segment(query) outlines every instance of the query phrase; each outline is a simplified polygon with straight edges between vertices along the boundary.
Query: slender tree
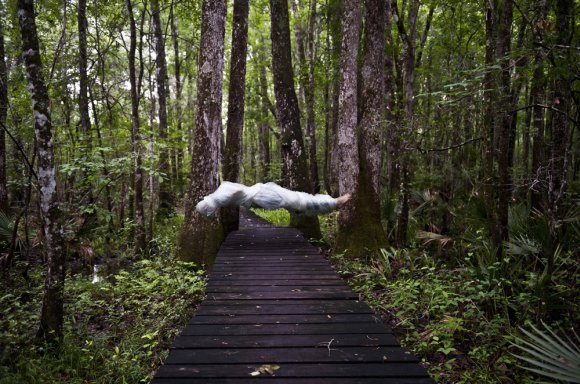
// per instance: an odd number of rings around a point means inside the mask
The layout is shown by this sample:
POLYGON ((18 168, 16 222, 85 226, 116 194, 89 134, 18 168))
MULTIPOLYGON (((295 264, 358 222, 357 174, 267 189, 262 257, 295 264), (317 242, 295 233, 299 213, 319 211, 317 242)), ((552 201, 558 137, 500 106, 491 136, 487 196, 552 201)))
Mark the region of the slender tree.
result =
MULTIPOLYGON (((133 199, 134 207, 135 231, 135 251, 139 252, 145 249, 146 243, 146 237, 143 198, 143 180, 142 157, 139 109, 139 94, 136 67, 137 31, 131 0, 125 1, 129 19, 130 33, 130 45, 128 53, 129 72, 131 103, 131 121, 132 125, 131 134, 131 142, 134 159, 133 176, 133 189, 134 195, 133 199)), ((139 71, 141 77, 143 72, 139 71)))
POLYGON ((211 267, 222 238, 222 230, 220 220, 209 220, 195 211, 195 206, 202 198, 216 189, 218 185, 218 166, 220 149, 221 111, 224 53, 224 43, 226 8, 226 0, 204 0, 202 11, 202 27, 198 68, 197 91, 197 104, 195 126, 192 154, 192 170, 188 196, 186 200, 184 224, 178 240, 179 253, 182 259, 195 261, 201 264, 205 264, 211 267))
MULTIPOLYGON (((91 123, 89 111, 88 83, 87 66, 87 18, 86 14, 87 8, 86 0, 79 0, 77 9, 79 10, 77 16, 79 47, 78 63, 79 73, 79 95, 78 99, 79 105, 80 122, 82 134, 80 142, 81 148, 81 155, 83 163, 87 163, 91 154, 92 141, 91 132, 91 123)), ((83 170, 83 177, 82 204, 91 204, 93 200, 91 184, 89 180, 88 169, 83 170)), ((85 221, 89 217, 85 215, 85 221)))
MULTIPOLYGON (((233 12, 232 49, 230 64, 230 74, 228 104, 228 112, 226 146, 224 151, 223 170, 224 180, 238 182, 240 175, 242 136, 244 118, 245 82, 248 26, 249 0, 235 0, 233 12)), ((239 221, 239 207, 221 209, 221 220, 225 231, 229 232, 238 229, 239 221)))
MULTIPOLYGON (((281 147, 284 185, 289 189, 307 192, 311 190, 311 186, 302 132, 300 124, 300 114, 297 97, 294 87, 294 75, 292 64, 289 24, 288 4, 286 1, 270 0, 271 16, 272 61, 277 115, 281 130, 281 147)), ((319 222, 317 217, 292 214, 290 224, 300 230, 308 237, 321 238, 319 222)))
POLYGON ((8 101, 8 76, 5 58, 5 46, 4 31, 5 15, 3 2, 0 1, 0 211, 6 212, 9 204, 8 199, 6 172, 6 156, 5 127, 7 115, 8 101))
POLYGON ((560 59, 556 62, 553 101, 553 106, 558 112, 554 114, 551 141, 548 193, 548 198, 552 215, 556 220, 561 219, 561 204, 567 187, 568 151, 570 132, 569 115, 572 96, 571 91, 571 78, 569 69, 573 60, 570 46, 572 37, 574 1, 569 0, 557 0, 555 5, 556 23, 556 44, 564 50, 560 59))
POLYGON ((173 212, 175 203, 170 181, 171 173, 169 159, 168 136, 167 97, 167 68, 165 48, 165 40, 161 20, 159 2, 158 0, 151 0, 151 7, 155 44, 156 83, 157 87, 159 127, 159 141, 161 145, 159 152, 159 172, 164 175, 163 180, 159 185, 159 204, 157 214, 158 217, 165 217, 173 212))
POLYGON ((38 156, 38 185, 40 204, 40 210, 43 221, 43 231, 46 248, 47 264, 43 302, 39 329, 37 335, 52 344, 59 340, 62 336, 63 320, 64 311, 63 306, 64 302, 63 298, 65 275, 65 254, 63 248, 63 236, 58 199, 53 142, 52 137, 52 125, 49 93, 45 82, 37 32, 33 0, 19 0, 17 4, 17 12, 20 28, 24 64, 32 101, 32 109, 34 117, 34 126, 38 156))

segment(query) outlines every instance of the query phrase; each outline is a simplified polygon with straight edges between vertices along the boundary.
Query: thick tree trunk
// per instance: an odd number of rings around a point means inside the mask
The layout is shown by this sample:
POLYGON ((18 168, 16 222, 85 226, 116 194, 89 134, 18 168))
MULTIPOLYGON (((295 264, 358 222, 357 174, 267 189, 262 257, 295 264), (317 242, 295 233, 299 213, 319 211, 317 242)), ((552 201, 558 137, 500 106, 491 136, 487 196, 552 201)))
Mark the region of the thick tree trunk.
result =
POLYGON ((131 0, 126 0, 127 11, 129 16, 130 30, 130 46, 128 56, 131 103, 131 120, 132 124, 131 137, 132 149, 134 158, 133 181, 134 195, 133 200, 135 227, 135 251, 140 252, 145 249, 146 243, 146 237, 144 213, 143 198, 143 180, 142 157, 139 111, 139 102, 137 78, 135 61, 136 61, 137 36, 136 27, 131 0))
POLYGON ((164 36, 161 21, 159 2, 158 0, 151 0, 151 9, 155 41, 156 65, 156 80, 158 101, 159 135, 160 144, 162 145, 159 151, 159 162, 158 169, 160 173, 164 175, 163 180, 159 184, 159 203, 156 216, 161 219, 173 213, 175 208, 175 203, 170 180, 171 172, 169 160, 168 135, 167 102, 167 69, 164 36))
POLYGON ((7 212, 9 207, 7 186, 6 169, 6 151, 5 132, 4 128, 6 123, 8 102, 8 76, 5 58, 5 44, 4 33, 5 15, 3 3, 0 1, 0 211, 7 212))
MULTIPOLYGON (((225 181, 239 182, 241 158, 242 135, 244 123, 245 87, 246 63, 248 28, 249 0, 235 0, 233 12, 232 49, 231 54, 227 129, 226 143, 223 166, 223 173, 225 181)), ((221 221, 226 234, 239 228, 239 207, 221 209, 221 221)))
POLYGON ((359 120, 359 153, 360 169, 358 185, 358 197, 355 201, 360 222, 358 229, 359 236, 350 235, 355 242, 361 252, 364 248, 375 250, 386 247, 387 243, 385 231, 381 223, 380 185, 379 181, 381 161, 382 135, 384 130, 385 92, 384 72, 385 64, 384 48, 385 44, 385 2, 381 0, 366 0, 365 5, 365 20, 364 53, 362 72, 361 113, 359 120))
POLYGON ((361 101, 357 104, 357 79, 356 62, 358 50, 359 20, 359 5, 355 2, 345 3, 343 11, 340 86, 338 129, 339 179, 340 193, 353 193, 353 198, 340 212, 339 233, 337 239, 337 251, 345 250, 353 256, 360 256, 369 250, 374 251, 387 246, 386 235, 381 223, 379 175, 381 158, 381 133, 383 129, 384 98, 384 50, 374 47, 384 47, 385 19, 385 11, 384 2, 379 0, 367 0, 365 4, 365 25, 363 66, 361 72, 362 78, 361 101), (360 105, 361 116, 357 120, 357 105, 360 105))
POLYGON ((192 170, 189 191, 185 207, 185 221, 178 240, 178 251, 182 259, 195 261, 200 264, 205 264, 211 267, 222 239, 221 223, 217 220, 209 220, 195 211, 195 205, 205 196, 215 191, 218 185, 218 166, 220 149, 222 85, 223 80, 225 20, 226 16, 226 0, 204 0, 202 11, 202 27, 200 47, 200 55, 198 63, 197 96, 197 107, 195 124, 194 141, 192 151, 192 170))
POLYGON ((65 256, 63 248, 63 237, 58 199, 52 136, 52 126, 49 94, 44 78, 35 18, 33 0, 19 0, 17 4, 17 12, 20 28, 22 44, 23 59, 31 96, 37 149, 38 153, 38 181, 40 204, 40 210, 43 221, 43 231, 45 239, 47 260, 47 268, 45 280, 45 289, 39 329, 37 335, 52 344, 56 342, 62 337, 63 317, 64 313, 63 300, 65 273, 65 256))
POLYGON ((339 218, 338 234, 336 248, 340 252, 349 247, 351 234, 359 224, 358 220, 359 212, 357 212, 355 203, 358 198, 359 162, 359 149, 357 127, 357 62, 359 47, 360 13, 360 3, 349 1, 343 5, 342 16, 342 39, 340 61, 337 136, 337 146, 339 194, 352 193, 354 197, 340 209, 339 218))
MULTIPOLYGON (((271 14, 272 61, 273 65, 274 89, 276 97, 277 116, 281 127, 281 137, 283 177, 285 187, 293 190, 306 192, 310 191, 311 183, 308 170, 303 138, 300 123, 300 114, 294 84, 294 74, 292 66, 288 6, 287 1, 270 0, 271 14)), ((321 237, 318 217, 301 216, 293 214, 291 218, 291 225, 299 229, 308 237, 317 238, 321 237)))

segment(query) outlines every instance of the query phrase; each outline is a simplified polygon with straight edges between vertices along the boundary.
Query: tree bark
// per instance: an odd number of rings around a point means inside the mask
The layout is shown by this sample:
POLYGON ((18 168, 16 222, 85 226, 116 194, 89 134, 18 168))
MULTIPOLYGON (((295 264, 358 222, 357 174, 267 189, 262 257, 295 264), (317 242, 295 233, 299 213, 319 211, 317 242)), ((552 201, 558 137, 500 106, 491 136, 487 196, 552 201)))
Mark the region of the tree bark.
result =
MULTIPOLYGON (((563 50, 562 58, 556 61, 556 72, 554 84, 554 91, 552 101, 554 108, 563 112, 554 114, 553 120, 551 140, 550 169, 548 192, 549 208, 555 221, 561 219, 561 204, 567 187, 568 143, 570 135, 569 122, 569 114, 572 95, 570 85, 572 80, 569 74, 574 69, 571 47, 563 50)), ((563 47, 569 47, 571 43, 574 15, 574 2, 570 0, 557 0, 555 5, 556 23, 556 44, 563 47)))
POLYGON ((344 4, 342 31, 341 66, 338 129, 339 179, 340 193, 353 192, 353 199, 341 209, 337 245, 338 251, 346 250, 351 256, 360 256, 369 251, 374 251, 387 246, 386 235, 381 223, 379 176, 381 159, 381 133, 383 129, 384 103, 384 69, 385 65, 384 49, 375 49, 385 45, 385 3, 380 0, 366 0, 365 8, 364 54, 361 75, 360 103, 357 103, 357 93, 356 60, 358 51, 359 5, 354 2, 344 4), (360 105, 360 117, 357 118, 357 104, 360 105))
MULTIPOLYGON (((80 141, 81 153, 81 159, 83 163, 82 179, 81 204, 86 206, 93 203, 92 188, 89 180, 90 172, 86 165, 90 160, 92 144, 91 123, 89 111, 88 85, 87 64, 87 29, 86 0, 79 0, 78 5, 78 12, 79 54, 79 110, 82 136, 80 141)), ((84 220, 83 226, 95 214, 83 214, 84 220)))
POLYGON ((163 180, 159 184, 159 203, 156 216, 160 218, 166 217, 174 212, 175 204, 170 181, 171 173, 169 160, 168 133, 167 104, 167 69, 165 48, 165 44, 161 20, 159 4, 159 0, 151 0, 151 7, 155 44, 156 80, 158 101, 159 135, 159 139, 161 146, 159 153, 159 163, 158 167, 159 171, 163 176, 163 180))
POLYGON ((142 155, 139 110, 139 101, 136 68, 136 59, 137 37, 136 27, 131 0, 126 0, 126 5, 129 18, 130 28, 130 46, 128 56, 131 103, 131 120, 132 124, 131 137, 131 141, 134 160, 134 170, 133 168, 134 180, 133 184, 134 192, 133 202, 134 206, 135 234, 135 251, 140 252, 144 250, 146 246, 146 237, 143 198, 143 180, 142 155))
POLYGON ((355 201, 359 198, 358 193, 359 167, 359 149, 357 127, 357 62, 359 47, 360 13, 360 4, 353 1, 348 1, 343 4, 342 17, 342 39, 340 61, 337 135, 337 145, 339 194, 352 193, 354 197, 340 209, 337 243, 337 250, 341 251, 349 245, 350 235, 358 224, 355 201))
POLYGON ((270 153, 270 132, 271 128, 268 121, 268 110, 267 93, 266 70, 265 66, 260 66, 259 81, 259 86, 261 95, 260 100, 261 111, 260 115, 261 121, 258 128, 259 148, 260 159, 262 168, 261 179, 267 182, 270 178, 270 164, 271 160, 270 153))
POLYGON ((18 0, 17 7, 17 14, 19 22, 22 44, 23 59, 31 96, 37 149, 38 153, 38 181, 40 204, 40 210, 43 221, 43 233, 45 238, 47 267, 45 282, 45 288, 39 329, 37 335, 50 344, 55 344, 62 336, 64 305, 63 297, 65 276, 65 256, 63 248, 63 235, 57 193, 57 182, 56 178, 52 136, 52 124, 48 89, 45 83, 36 25, 33 0, 18 0))
MULTIPOLYGON (((244 123, 245 88, 246 65, 248 26, 249 0, 235 0, 233 12, 232 49, 231 54, 227 128, 226 145, 224 154, 223 171, 224 179, 233 182, 239 182, 240 174, 242 135, 244 123)), ((229 207, 221 210, 221 219, 225 233, 237 230, 239 226, 239 207, 229 207)))
POLYGON ((513 2, 509 0, 499 0, 497 10, 498 19, 497 29, 498 37, 496 51, 496 59, 501 62, 501 71, 498 78, 499 94, 497 99, 499 117, 496 121, 497 125, 495 130, 498 135, 498 150, 496 154, 498 173, 498 182, 497 187, 498 197, 496 215, 497 215, 495 244, 499 249, 509 238, 508 223, 509 203, 511 199, 512 189, 510 150, 511 123, 513 106, 511 96, 511 80, 509 55, 511 50, 511 30, 513 18, 513 2))
MULTIPOLYGON (((297 97, 294 87, 294 74, 292 66, 288 6, 287 1, 270 0, 271 17, 272 60, 273 66, 274 88, 276 99, 277 116, 281 127, 281 137, 283 177, 285 187, 291 190, 309 192, 311 187, 303 138, 300 123, 300 114, 297 97)), ((302 231, 307 237, 319 239, 321 237, 319 223, 317 217, 302 216, 291 214, 291 225, 302 231)))
POLYGON ((224 55, 224 41, 226 10, 226 0, 204 0, 202 11, 202 27, 200 47, 200 55, 198 63, 197 98, 197 107, 195 124, 194 141, 192 151, 192 170, 188 196, 185 207, 185 221, 178 240, 178 251, 181 258, 187 260, 191 260, 211 267, 222 239, 221 223, 217 220, 208 220, 195 211, 195 204, 210 193, 214 192, 218 185, 218 164, 220 152, 221 110, 224 55))
POLYGON ((7 186, 6 169, 6 153, 5 132, 4 128, 6 124, 8 103, 8 74, 5 59, 5 44, 4 33, 5 17, 4 6, 2 2, 0 2, 0 211, 7 212, 9 207, 7 186))
MULTIPOLYGON (((176 133, 175 135, 178 139, 182 137, 183 126, 182 105, 181 101, 182 91, 181 66, 181 62, 179 46, 178 19, 175 13, 175 4, 172 5, 171 24, 171 33, 173 42, 175 75, 175 111, 177 119, 176 124, 176 133)), ((179 142, 172 142, 173 178, 179 195, 181 196, 183 192, 183 182, 181 170, 183 161, 183 151, 179 142)))

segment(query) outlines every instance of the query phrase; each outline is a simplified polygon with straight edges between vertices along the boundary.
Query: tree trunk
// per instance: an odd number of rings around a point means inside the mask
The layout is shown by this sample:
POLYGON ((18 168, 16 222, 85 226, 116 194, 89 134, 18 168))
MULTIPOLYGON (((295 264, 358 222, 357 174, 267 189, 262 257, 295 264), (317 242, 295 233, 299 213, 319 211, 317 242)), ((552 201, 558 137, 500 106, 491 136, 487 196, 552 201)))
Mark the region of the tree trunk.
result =
MULTIPOLYGON (((554 84, 554 91, 552 99, 553 107, 560 112, 554 113, 551 138, 551 148, 549 174, 548 194, 549 208, 555 221, 561 219, 561 214, 560 210, 563 197, 567 187, 568 149, 568 143, 570 135, 569 122, 570 105, 572 97, 570 84, 574 81, 570 75, 573 71, 574 65, 572 48, 565 48, 561 57, 556 63, 556 72, 554 84)), ((571 43, 574 16, 573 18, 574 1, 569 0, 557 0, 555 5, 556 23, 556 44, 562 47, 569 47, 571 43)))
POLYGON ((205 264, 211 267, 222 239, 221 223, 217 220, 209 220, 195 211, 195 205, 205 196, 215 191, 218 185, 218 164, 220 152, 221 110, 224 55, 224 41, 226 10, 226 0, 204 0, 202 11, 202 27, 200 47, 200 55, 198 63, 197 96, 197 107, 195 124, 194 141, 192 151, 192 170, 188 196, 185 207, 185 221, 178 240, 178 251, 181 258, 187 260, 192 260, 200 264, 205 264))
MULTIPOLYGON (((80 141, 83 175, 81 196, 82 196, 81 204, 86 206, 93 203, 92 188, 89 180, 89 176, 90 171, 87 166, 90 159, 92 143, 91 130, 91 123, 89 111, 88 86, 87 63, 87 31, 86 0, 79 0, 78 7, 79 59, 79 110, 82 135, 80 141)), ((93 215, 84 214, 84 225, 93 215)))
POLYGON ((258 128, 259 148, 260 160, 262 167, 262 172, 261 177, 262 181, 268 181, 270 178, 270 164, 271 160, 270 153, 270 132, 271 128, 268 121, 268 113, 267 93, 266 70, 265 66, 261 66, 259 76, 259 87, 261 90, 260 107, 261 109, 260 114, 261 122, 258 128))
POLYGON ((360 22, 359 5, 354 2, 344 4, 342 28, 342 37, 338 131, 339 189, 341 194, 353 192, 353 199, 340 211, 339 233, 337 239, 337 251, 347 250, 350 255, 359 256, 370 250, 374 251, 387 246, 386 235, 381 223, 380 196, 379 180, 381 156, 381 138, 384 110, 384 65, 384 50, 374 47, 384 47, 385 19, 385 2, 378 0, 367 0, 365 4, 365 18, 364 53, 361 84, 360 103, 357 103, 357 73, 356 69, 360 22), (361 116, 357 119, 357 105, 360 105, 361 116))
POLYGON ((43 231, 45 239, 47 260, 47 268, 45 280, 45 289, 39 329, 37 335, 52 345, 62 338, 64 308, 63 310, 63 299, 65 275, 65 256, 63 248, 63 236, 58 199, 52 136, 52 125, 49 94, 44 78, 35 18, 33 0, 19 0, 17 4, 17 12, 20 28, 22 44, 23 59, 31 96, 37 149, 38 153, 38 181, 40 204, 40 210, 43 221, 43 231))
MULTIPOLYGON (((183 122, 181 98, 182 94, 181 63, 179 47, 178 20, 175 11, 175 4, 172 5, 171 26, 171 32, 174 52, 175 82, 175 113, 177 118, 176 125, 176 134, 174 135, 179 141, 182 136, 182 129, 183 122)), ((177 192, 181 196, 183 192, 183 181, 181 171, 183 160, 183 152, 180 142, 172 142, 173 176, 177 192)))
MULTIPOLYGON (((245 82, 248 26, 249 0, 235 0, 233 12, 232 50, 231 55, 228 106, 227 135, 223 166, 223 174, 226 181, 239 182, 240 174, 242 136, 244 121, 245 82)), ((226 234, 239 228, 239 207, 229 207, 221 210, 221 221, 226 234)))
MULTIPOLYGON (((270 0, 271 14, 272 61, 273 65, 274 89, 276 97, 277 116, 281 127, 281 137, 283 177, 285 187, 292 190, 308 192, 311 187, 311 181, 309 176, 306 156, 300 122, 300 114, 294 84, 294 75, 292 66, 288 6, 287 1, 270 0)), ((291 225, 300 230, 308 237, 317 239, 321 237, 318 217, 302 216, 291 214, 291 225)))
POLYGON ((170 181, 171 172, 169 160, 167 106, 167 69, 165 48, 165 44, 161 20, 159 4, 159 0, 151 0, 151 8, 153 25, 155 42, 156 64, 156 80, 158 100, 159 140, 161 147, 159 151, 159 172, 163 175, 163 179, 159 184, 159 203, 156 216, 160 218, 166 217, 174 212, 175 203, 170 181))
POLYGON ((8 99, 8 76, 5 58, 5 42, 4 33, 5 15, 3 2, 0 2, 0 211, 5 212, 9 209, 6 173, 6 159, 5 126, 7 117, 8 99))
POLYGON ((304 89, 306 113, 306 130, 309 158, 309 169, 312 186, 311 193, 316 193, 320 192, 320 185, 318 169, 317 156, 316 129, 314 108, 315 104, 314 91, 315 93, 315 81, 314 74, 316 55, 316 47, 314 35, 314 29, 316 22, 316 10, 317 4, 316 0, 311 0, 311 7, 309 24, 307 38, 307 45, 308 65, 307 82, 304 89))
POLYGON ((140 252, 144 250, 146 245, 146 237, 143 198, 143 180, 142 157, 139 111, 139 102, 137 78, 135 61, 136 57, 137 37, 136 27, 131 0, 126 0, 127 11, 129 16, 130 30, 130 46, 128 56, 131 103, 131 120, 132 124, 131 137, 132 148, 134 159, 134 167, 133 171, 134 177, 134 195, 133 199, 134 207, 135 233, 135 251, 140 252))
POLYGON ((338 170, 339 194, 352 193, 354 197, 340 209, 337 242, 336 247, 337 251, 341 252, 350 246, 351 234, 359 224, 355 201, 359 198, 358 193, 359 167, 359 151, 357 127, 357 61, 359 48, 360 4, 353 1, 344 2, 342 13, 342 38, 340 63, 337 134, 337 144, 338 170))
POLYGON ((496 247, 501 248, 504 241, 509 240, 508 223, 509 203, 512 193, 512 187, 510 151, 511 124, 513 107, 511 96, 511 80, 509 55, 511 48, 511 30, 513 18, 513 2, 509 0, 499 0, 497 4, 497 35, 496 60, 501 61, 501 71, 498 77, 499 97, 495 100, 498 104, 497 110, 499 114, 496 122, 497 126, 495 130, 498 135, 498 150, 496 154, 498 173, 498 183, 496 189, 498 197, 496 214, 497 216, 496 229, 500 232, 496 232, 495 243, 496 247))

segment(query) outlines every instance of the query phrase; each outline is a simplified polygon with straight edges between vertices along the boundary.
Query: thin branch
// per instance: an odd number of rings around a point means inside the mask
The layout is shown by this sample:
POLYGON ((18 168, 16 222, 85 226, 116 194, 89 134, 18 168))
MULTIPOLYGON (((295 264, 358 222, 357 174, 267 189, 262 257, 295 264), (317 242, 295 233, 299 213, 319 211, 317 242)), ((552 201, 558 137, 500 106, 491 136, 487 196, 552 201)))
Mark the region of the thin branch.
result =
POLYGON ((29 160, 24 150, 20 144, 12 134, 2 122, 0 122, 0 125, 2 128, 8 135, 18 150, 22 155, 31 173, 34 177, 34 178, 38 180, 38 178, 34 170, 34 167, 29 160))
POLYGON ((513 113, 518 112, 518 111, 527 109, 537 107, 548 109, 553 111, 557 113, 563 114, 572 122, 577 125, 578 121, 573 118, 567 113, 554 107, 548 105, 540 104, 532 104, 526 106, 520 107, 510 111, 509 114, 513 113))
POLYGON ((422 154, 426 154, 432 152, 440 152, 458 148, 477 141, 483 140, 483 137, 477 137, 468 140, 462 143, 457 144, 446 147, 440 148, 424 149, 419 146, 418 146, 414 148, 406 148, 409 149, 415 149, 422 153, 422 154))

